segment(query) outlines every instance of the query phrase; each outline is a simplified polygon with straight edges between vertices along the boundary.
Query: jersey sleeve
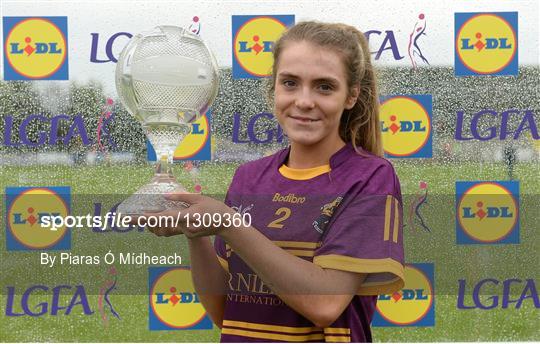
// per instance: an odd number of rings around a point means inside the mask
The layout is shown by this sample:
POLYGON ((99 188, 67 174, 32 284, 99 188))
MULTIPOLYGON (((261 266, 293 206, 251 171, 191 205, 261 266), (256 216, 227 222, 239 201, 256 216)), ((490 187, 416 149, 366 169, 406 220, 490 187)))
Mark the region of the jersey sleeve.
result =
POLYGON ((313 262, 324 268, 367 274, 366 278, 358 291, 358 295, 367 295, 390 294, 402 288, 404 283, 403 224, 403 214, 401 193, 398 179, 391 165, 388 163, 380 167, 361 188, 351 195, 346 195, 343 205, 329 225, 328 229, 322 239, 321 245, 315 253, 313 262))
POLYGON ((222 238, 218 236, 215 236, 214 243, 214 247, 219 262, 225 271, 229 272, 229 266, 227 257, 227 253, 226 246, 222 238))
MULTIPOLYGON (((240 204, 239 198, 241 195, 241 189, 240 167, 235 173, 226 195, 224 202, 227 206, 234 208, 234 204, 240 204)), ((229 258, 231 254, 231 249, 224 241, 221 237, 215 235, 214 244, 214 248, 216 252, 217 257, 222 267, 229 273, 228 257, 229 258)))

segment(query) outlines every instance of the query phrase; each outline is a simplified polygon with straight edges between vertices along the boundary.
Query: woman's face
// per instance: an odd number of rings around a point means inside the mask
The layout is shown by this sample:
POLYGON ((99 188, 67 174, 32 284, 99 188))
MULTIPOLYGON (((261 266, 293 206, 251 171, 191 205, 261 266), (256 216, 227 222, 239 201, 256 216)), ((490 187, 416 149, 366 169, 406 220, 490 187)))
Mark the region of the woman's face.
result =
POLYGON ((286 43, 281 53, 276 71, 275 98, 275 114, 279 123, 288 137, 292 144, 298 144, 306 146, 321 145, 337 145, 343 143, 339 135, 340 118, 344 110, 352 108, 358 95, 356 88, 349 96, 345 67, 339 54, 331 50, 305 41, 286 43))

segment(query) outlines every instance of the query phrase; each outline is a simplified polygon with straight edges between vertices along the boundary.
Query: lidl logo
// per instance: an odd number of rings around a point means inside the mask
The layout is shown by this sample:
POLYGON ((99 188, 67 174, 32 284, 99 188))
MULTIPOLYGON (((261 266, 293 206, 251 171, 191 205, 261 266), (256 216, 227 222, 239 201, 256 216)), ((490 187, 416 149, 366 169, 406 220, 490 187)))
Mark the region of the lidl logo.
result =
POLYGON ((260 15, 256 16, 250 15, 233 15, 232 19, 233 63, 233 78, 254 78, 267 77, 271 75, 273 60, 272 50, 274 43, 288 27, 294 25, 295 19, 295 15, 260 15))
POLYGON ((383 146, 385 152, 385 156, 391 158, 432 158, 432 127, 431 123, 432 113, 432 99, 431 95, 395 95, 391 96, 381 97, 380 117, 381 123, 383 146))
POLYGON ((455 74, 459 76, 480 75, 518 75, 518 12, 500 12, 498 13, 455 13, 455 74))
POLYGON ((419 263, 417 264, 406 264, 404 273, 405 277, 405 285, 401 290, 390 295, 379 295, 373 320, 373 326, 435 326, 434 277, 434 267, 432 263, 419 263))
POLYGON ((188 267, 151 267, 149 270, 149 288, 150 292, 149 309, 149 326, 150 330, 195 330, 212 329, 212 323, 205 310, 199 300, 192 283, 191 273, 188 267))
MULTIPOLYGON (((179 144, 174 153, 174 161, 201 160, 211 160, 211 133, 210 129, 211 115, 211 111, 209 110, 195 122, 191 124, 191 131, 179 144)), ((147 142, 147 157, 149 161, 156 161, 156 155, 155 151, 149 142, 147 142)))
POLYGON ((5 80, 68 80, 68 44, 67 17, 3 17, 4 47, 4 72, 5 80))
POLYGON ((514 244, 519 243, 519 183, 515 181, 463 182, 457 181, 456 186, 456 239, 458 244, 514 244))
POLYGON ((8 250, 63 250, 71 248, 71 238, 69 229, 65 227, 61 227, 56 230, 52 230, 41 226, 41 221, 44 216, 59 216, 66 217, 70 212, 70 187, 6 187, 6 222, 7 226, 6 237, 6 246, 8 250))

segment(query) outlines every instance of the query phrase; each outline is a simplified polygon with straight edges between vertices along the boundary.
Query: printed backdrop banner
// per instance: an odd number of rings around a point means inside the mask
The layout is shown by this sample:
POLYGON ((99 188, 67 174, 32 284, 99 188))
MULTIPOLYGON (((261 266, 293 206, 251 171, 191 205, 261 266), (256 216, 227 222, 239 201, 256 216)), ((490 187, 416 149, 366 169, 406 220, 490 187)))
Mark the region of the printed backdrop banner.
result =
MULTIPOLYGON (((394 166, 401 182, 406 266, 404 288, 390 295, 378 295, 372 326, 373 338, 377 342, 472 341, 539 341, 538 251, 540 212, 540 122, 539 1, 380 1, 4 1, 0 4, 2 49, 0 61, 0 189, 3 193, 0 244, 0 340, 7 342, 135 342, 219 342, 221 332, 206 312, 192 280, 188 240, 182 236, 159 238, 141 226, 122 222, 115 214, 119 204, 150 179, 156 155, 140 124, 121 104, 115 86, 115 70, 120 53, 132 36, 160 25, 177 25, 203 38, 215 56, 219 69, 219 92, 214 103, 203 116, 190 124, 174 153, 173 173, 187 190, 223 200, 236 169, 242 164, 268 155, 288 146, 287 135, 275 120, 267 89, 273 62, 272 51, 275 40, 289 27, 304 20, 347 23, 361 30, 368 40, 379 83, 381 131, 385 156, 394 166), (100 223, 84 222, 91 216, 104 220, 100 223), (77 215, 80 221, 59 221, 77 215)), ((225 258, 219 261, 231 277, 226 285, 207 291, 241 303, 259 303, 264 311, 282 303, 258 276, 234 276, 225 258)), ((313 247, 296 242, 294 247, 281 247, 301 259, 313 260, 313 247)), ((255 324, 247 333, 255 337, 292 329, 255 324)), ((299 201, 295 195, 274 195, 288 203, 299 201)), ((281 337, 290 340, 308 338, 294 333, 281 337)), ((224 254, 227 259, 237 254, 228 248, 224 254)), ((250 206, 236 211, 250 216, 250 206)))

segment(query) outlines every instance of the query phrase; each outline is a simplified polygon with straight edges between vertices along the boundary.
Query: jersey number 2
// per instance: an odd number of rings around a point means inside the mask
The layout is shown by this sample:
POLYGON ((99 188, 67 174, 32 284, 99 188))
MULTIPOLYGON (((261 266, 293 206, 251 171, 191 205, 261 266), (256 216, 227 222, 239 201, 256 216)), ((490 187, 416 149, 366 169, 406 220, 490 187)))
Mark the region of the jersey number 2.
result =
POLYGON ((283 226, 283 222, 291 216, 291 209, 286 207, 282 207, 278 209, 277 209, 274 215, 281 216, 269 224, 268 223, 268 227, 282 229, 284 225, 283 226))

